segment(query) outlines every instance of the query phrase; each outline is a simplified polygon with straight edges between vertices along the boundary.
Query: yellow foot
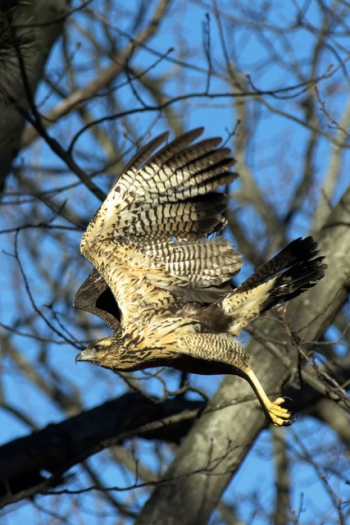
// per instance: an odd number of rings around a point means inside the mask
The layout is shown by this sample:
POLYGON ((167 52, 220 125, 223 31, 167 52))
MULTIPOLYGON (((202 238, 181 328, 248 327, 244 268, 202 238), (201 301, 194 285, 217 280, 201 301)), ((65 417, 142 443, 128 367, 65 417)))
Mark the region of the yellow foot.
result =
POLYGON ((295 416, 291 413, 285 408, 281 406, 285 401, 285 399, 279 396, 274 402, 270 402, 266 407, 270 418, 272 422, 275 426, 287 426, 292 424, 295 420, 295 416))

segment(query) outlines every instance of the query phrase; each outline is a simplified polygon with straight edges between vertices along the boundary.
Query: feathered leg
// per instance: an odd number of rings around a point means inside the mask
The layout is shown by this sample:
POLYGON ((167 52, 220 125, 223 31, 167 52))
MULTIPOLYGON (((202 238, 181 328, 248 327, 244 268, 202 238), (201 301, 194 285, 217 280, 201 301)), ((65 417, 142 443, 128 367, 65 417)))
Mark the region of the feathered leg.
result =
MULTIPOLYGON (((287 409, 280 406, 285 400, 280 397, 273 402, 269 399, 260 382, 255 374, 249 365, 249 357, 239 343, 226 334, 203 334, 199 333, 185 336, 179 339, 178 344, 178 349, 182 354, 186 354, 203 359, 209 362, 218 362, 230 366, 232 370, 232 374, 241 376, 249 382, 258 398, 267 418, 276 426, 288 425, 292 423, 292 415, 287 409)), ((229 372, 226 368, 225 373, 229 372)))

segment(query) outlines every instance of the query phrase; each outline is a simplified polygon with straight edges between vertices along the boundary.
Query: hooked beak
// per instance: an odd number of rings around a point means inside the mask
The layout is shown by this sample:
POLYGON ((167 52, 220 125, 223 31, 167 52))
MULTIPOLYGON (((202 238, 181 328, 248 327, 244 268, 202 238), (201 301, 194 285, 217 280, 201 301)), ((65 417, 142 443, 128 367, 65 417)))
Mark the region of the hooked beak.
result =
POLYGON ((97 357, 96 351, 92 348, 87 348, 81 352, 76 356, 75 361, 76 365, 79 361, 91 361, 96 359, 97 357))

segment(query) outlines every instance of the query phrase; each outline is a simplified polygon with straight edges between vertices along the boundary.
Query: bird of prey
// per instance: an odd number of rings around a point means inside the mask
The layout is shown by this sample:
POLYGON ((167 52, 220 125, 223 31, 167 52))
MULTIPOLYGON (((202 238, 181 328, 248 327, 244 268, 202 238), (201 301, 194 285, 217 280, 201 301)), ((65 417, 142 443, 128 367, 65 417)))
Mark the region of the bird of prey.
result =
POLYGON ((114 334, 96 342, 78 354, 75 361, 87 361, 115 371, 134 371, 163 365, 198 374, 236 374, 249 381, 268 419, 277 426, 290 424, 292 418, 281 397, 271 402, 249 364, 249 356, 235 338, 247 324, 262 313, 301 294, 324 276, 323 257, 318 256, 317 243, 310 237, 295 240, 239 286, 233 289, 229 280, 239 272, 242 265, 241 256, 220 233, 228 223, 223 214, 227 206, 227 196, 215 190, 231 183, 238 175, 231 171, 234 161, 228 148, 220 147, 221 138, 212 138, 195 142, 203 132, 203 127, 186 133, 166 145, 167 133, 156 137, 139 151, 117 181, 89 224, 81 242, 81 252, 95 268, 76 296, 75 305, 100 315, 112 327, 114 334))

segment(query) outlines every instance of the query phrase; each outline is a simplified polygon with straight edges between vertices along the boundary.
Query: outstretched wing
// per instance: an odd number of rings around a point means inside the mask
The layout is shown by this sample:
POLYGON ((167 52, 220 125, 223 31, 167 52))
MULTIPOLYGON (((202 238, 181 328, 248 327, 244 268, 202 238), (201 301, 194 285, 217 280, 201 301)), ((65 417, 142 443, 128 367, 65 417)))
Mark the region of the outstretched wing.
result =
MULTIPOLYGON (((114 186, 88 226, 81 243, 81 251, 92 263, 110 287, 124 316, 137 315, 144 309, 166 307, 173 301, 186 298, 186 289, 191 290, 191 300, 196 300, 195 290, 200 301, 205 301, 205 290, 210 302, 216 300, 214 290, 230 279, 241 267, 240 255, 222 238, 207 240, 208 235, 222 230, 226 224, 223 213, 227 205, 227 196, 214 192, 218 187, 227 185, 238 176, 229 170, 234 163, 229 148, 218 147, 222 139, 214 138, 192 144, 204 131, 200 128, 183 135, 154 153, 167 138, 167 134, 161 135, 150 142, 137 154, 114 186)), ((221 298, 222 292, 217 288, 217 300, 221 298)))

